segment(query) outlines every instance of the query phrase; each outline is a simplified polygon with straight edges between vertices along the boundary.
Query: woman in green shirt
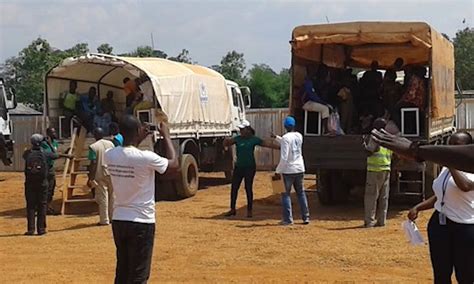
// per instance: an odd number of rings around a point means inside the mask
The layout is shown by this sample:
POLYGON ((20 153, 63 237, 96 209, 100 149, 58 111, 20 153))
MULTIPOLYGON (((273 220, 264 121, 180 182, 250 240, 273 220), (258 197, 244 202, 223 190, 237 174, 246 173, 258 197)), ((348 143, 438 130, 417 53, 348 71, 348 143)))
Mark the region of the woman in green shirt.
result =
POLYGON ((255 147, 258 146, 279 149, 279 146, 275 145, 271 142, 263 140, 255 135, 255 131, 247 120, 243 120, 242 123, 238 126, 240 130, 240 135, 224 140, 224 146, 236 145, 236 150, 237 158, 234 169, 232 179, 231 193, 230 210, 224 216, 236 216, 236 202, 238 193, 242 180, 244 180, 247 199, 247 217, 252 218, 253 192, 253 182, 256 171, 256 165, 254 153, 255 147))

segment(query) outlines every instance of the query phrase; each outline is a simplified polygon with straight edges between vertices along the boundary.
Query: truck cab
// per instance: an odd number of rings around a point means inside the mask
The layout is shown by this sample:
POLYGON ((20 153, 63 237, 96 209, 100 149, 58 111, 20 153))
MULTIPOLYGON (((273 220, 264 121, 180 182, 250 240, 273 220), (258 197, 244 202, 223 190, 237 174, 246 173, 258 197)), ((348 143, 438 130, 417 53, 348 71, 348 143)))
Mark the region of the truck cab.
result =
POLYGON ((250 108, 251 105, 250 90, 248 87, 240 87, 235 81, 226 80, 227 88, 228 95, 230 96, 230 100, 232 103, 232 122, 233 128, 237 130, 237 125, 241 124, 241 121, 245 119, 245 110, 250 108))
POLYGON ((13 148, 14 142, 12 138, 12 124, 10 119, 9 110, 16 108, 15 90, 12 88, 7 89, 3 80, 0 77, 0 158, 5 165, 9 165, 13 162, 11 160, 13 156, 13 148))

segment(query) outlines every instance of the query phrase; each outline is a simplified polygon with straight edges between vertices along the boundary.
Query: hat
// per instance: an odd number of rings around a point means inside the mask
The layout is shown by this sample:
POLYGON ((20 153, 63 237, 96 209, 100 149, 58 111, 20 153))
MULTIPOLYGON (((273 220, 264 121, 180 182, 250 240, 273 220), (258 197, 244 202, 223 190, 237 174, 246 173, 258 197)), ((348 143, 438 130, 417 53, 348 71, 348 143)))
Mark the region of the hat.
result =
POLYGON ((39 146, 44 139, 44 136, 40 134, 33 134, 30 139, 32 145, 35 146, 39 146))
POLYGON ((289 116, 285 118, 284 122, 284 126, 287 127, 294 127, 296 125, 296 121, 295 120, 292 116, 289 116))
POLYGON ((249 121, 244 119, 244 120, 241 121, 241 122, 237 127, 241 129, 245 128, 250 126, 250 122, 249 121))

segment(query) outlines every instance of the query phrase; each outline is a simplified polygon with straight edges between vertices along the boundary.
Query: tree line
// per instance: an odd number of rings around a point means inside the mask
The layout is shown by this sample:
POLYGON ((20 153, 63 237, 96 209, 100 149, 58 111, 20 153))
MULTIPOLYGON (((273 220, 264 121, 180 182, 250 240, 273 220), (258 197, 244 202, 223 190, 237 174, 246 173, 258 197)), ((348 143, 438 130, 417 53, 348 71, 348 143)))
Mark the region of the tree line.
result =
MULTIPOLYGON (((6 84, 16 90, 18 102, 24 103, 41 111, 43 100, 44 77, 47 71, 67 57, 84 55, 90 51, 87 43, 79 43, 68 49, 60 50, 52 47, 46 39, 40 38, 34 40, 26 47, 21 50, 18 55, 7 59, 0 67, 0 77, 4 78, 6 84)), ((236 51, 230 51, 222 57, 220 63, 209 67, 219 72, 227 79, 235 81, 241 85, 250 87, 252 94, 252 106, 256 108, 287 107, 289 98, 290 80, 290 71, 285 68, 277 72, 266 64, 254 64, 248 69, 243 54, 236 51)), ((455 47, 456 79, 463 89, 474 89, 474 82, 471 78, 474 71, 474 28, 467 27, 458 31, 452 41, 455 47)), ((127 53, 117 54, 118 56, 141 57, 157 57, 192 64, 196 64, 187 49, 182 49, 180 53, 175 56, 170 56, 162 50, 156 50, 149 46, 139 46, 134 50, 127 53)), ((97 52, 107 54, 114 54, 114 49, 110 44, 104 43, 97 47, 97 52)))
MULTIPOLYGON (((68 57, 85 55, 91 51, 87 43, 79 43, 68 49, 60 50, 52 47, 46 39, 37 38, 20 51, 18 55, 7 59, 0 67, 0 77, 4 79, 7 86, 15 89, 18 101, 41 111, 43 105, 44 77, 47 71, 68 57)), ((209 66, 211 68, 222 73, 224 77, 250 87, 253 93, 253 103, 255 107, 282 107, 287 106, 289 91, 289 74, 287 68, 278 73, 274 72, 268 65, 254 65, 245 75, 246 65, 243 54, 235 51, 227 52, 218 65, 209 66)), ((198 64, 191 57, 188 49, 182 49, 180 53, 175 56, 170 56, 162 50, 156 50, 149 46, 140 46, 127 53, 115 54, 119 56, 138 57, 157 57, 190 64, 198 64)), ((97 53, 114 54, 114 49, 110 44, 106 43, 97 46, 97 53)))

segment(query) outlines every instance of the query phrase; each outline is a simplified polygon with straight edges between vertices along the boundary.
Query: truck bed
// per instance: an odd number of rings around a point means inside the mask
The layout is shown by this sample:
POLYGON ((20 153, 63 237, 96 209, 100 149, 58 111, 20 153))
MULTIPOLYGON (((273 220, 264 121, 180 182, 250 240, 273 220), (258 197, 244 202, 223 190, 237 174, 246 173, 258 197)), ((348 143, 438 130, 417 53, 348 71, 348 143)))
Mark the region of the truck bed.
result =
POLYGON ((363 146, 363 139, 362 135, 345 135, 336 137, 322 136, 305 136, 303 146, 303 154, 306 166, 306 171, 309 173, 316 173, 316 169, 366 169, 366 163, 367 155, 363 146))

